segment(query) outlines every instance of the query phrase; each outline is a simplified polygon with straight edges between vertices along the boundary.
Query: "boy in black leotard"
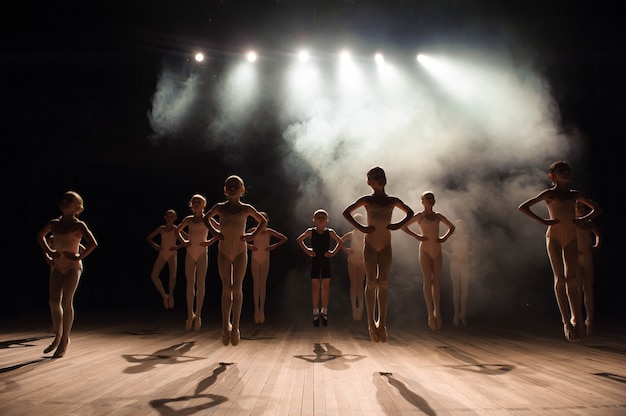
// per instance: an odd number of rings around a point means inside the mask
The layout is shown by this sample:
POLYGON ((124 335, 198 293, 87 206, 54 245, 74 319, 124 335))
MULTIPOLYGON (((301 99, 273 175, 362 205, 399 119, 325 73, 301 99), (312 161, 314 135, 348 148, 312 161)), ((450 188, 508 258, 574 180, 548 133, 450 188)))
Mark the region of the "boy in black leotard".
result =
POLYGON ((328 213, 323 209, 319 209, 314 212, 313 220, 315 227, 309 228, 298 237, 297 241, 299 245, 306 254, 312 258, 311 272, 313 315, 313 323, 315 327, 319 326, 321 317, 321 322, 325 327, 328 323, 327 319, 331 273, 330 262, 329 258, 335 256, 339 251, 343 245, 343 241, 339 235, 332 229, 325 226, 329 221, 328 213), (336 244, 332 250, 329 250, 330 240, 331 238, 335 240, 336 244), (319 309, 320 289, 321 282, 321 293, 322 305, 321 314, 319 309), (308 247, 304 242, 306 238, 310 239, 311 247, 308 247))

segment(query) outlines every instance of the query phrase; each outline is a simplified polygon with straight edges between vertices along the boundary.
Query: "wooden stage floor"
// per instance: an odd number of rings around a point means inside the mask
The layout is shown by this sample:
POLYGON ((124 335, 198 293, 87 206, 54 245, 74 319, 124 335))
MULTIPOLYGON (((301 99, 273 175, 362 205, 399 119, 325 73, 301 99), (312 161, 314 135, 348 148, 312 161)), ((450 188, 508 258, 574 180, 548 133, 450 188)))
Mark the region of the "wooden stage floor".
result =
POLYGON ((52 339, 46 328, 49 317, 4 323, 0 329, 0 415, 375 415, 626 415, 626 336, 620 327, 605 328, 581 343, 568 343, 554 324, 539 327, 519 326, 507 329, 500 325, 473 324, 469 329, 446 326, 439 332, 431 334, 425 323, 389 327, 389 343, 378 344, 370 342, 364 323, 331 318, 330 326, 316 328, 306 319, 258 324, 243 322, 240 346, 222 346, 218 318, 205 318, 204 327, 198 332, 183 330, 184 317, 172 314, 149 317, 125 316, 86 316, 79 311, 70 347, 65 358, 55 359, 41 353, 52 339))

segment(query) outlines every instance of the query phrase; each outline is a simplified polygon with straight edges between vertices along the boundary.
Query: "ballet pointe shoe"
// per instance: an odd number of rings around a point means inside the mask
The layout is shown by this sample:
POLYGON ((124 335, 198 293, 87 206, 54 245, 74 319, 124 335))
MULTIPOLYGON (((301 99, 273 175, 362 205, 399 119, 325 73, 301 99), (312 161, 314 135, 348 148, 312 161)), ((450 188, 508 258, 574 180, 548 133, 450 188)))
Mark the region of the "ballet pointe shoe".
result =
POLYGON ((235 346, 239 345, 240 339, 240 333, 239 329, 235 329, 237 330, 232 330, 230 334, 231 334, 230 339, 231 345, 235 346))
POLYGON ((54 354, 53 353, 53 358, 62 358, 65 354, 70 341, 69 342, 69 338, 66 342, 60 342, 54 354))
POLYGON ((195 331, 199 331, 201 328, 202 324, 200 316, 196 315, 195 314, 193 322, 193 326, 195 331))
POLYGON ((43 350, 43 353, 46 354, 51 352, 57 348, 59 346, 60 340, 59 338, 55 338, 55 340, 47 347, 43 350))
POLYGON ((186 330, 190 330, 192 327, 194 323, 196 316, 194 313, 191 318, 187 319, 185 323, 185 328, 186 330))

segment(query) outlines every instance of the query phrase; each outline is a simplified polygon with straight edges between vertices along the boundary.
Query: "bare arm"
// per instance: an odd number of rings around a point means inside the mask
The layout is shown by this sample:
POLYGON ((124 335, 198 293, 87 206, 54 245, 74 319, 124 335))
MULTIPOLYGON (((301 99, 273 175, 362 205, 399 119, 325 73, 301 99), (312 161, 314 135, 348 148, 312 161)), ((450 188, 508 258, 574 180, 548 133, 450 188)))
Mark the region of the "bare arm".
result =
POLYGON ((216 204, 204 215, 203 220, 204 224, 208 227, 213 237, 219 240, 223 240, 223 236, 219 230, 219 223, 213 218, 219 215, 221 208, 223 204, 216 204))
POLYGON ((288 241, 287 237, 281 233, 275 230, 270 228, 266 228, 266 230, 270 235, 278 240, 278 241, 274 243, 269 245, 267 248, 268 251, 274 250, 274 249, 288 241))
POLYGON ((443 215, 439 213, 438 212, 438 216, 441 222, 443 222, 448 228, 447 232, 437 240, 441 243, 444 243, 453 233, 455 230, 455 225, 451 222, 443 215))
POLYGON ((178 226, 177 226, 175 231, 177 235, 177 238, 182 242, 184 246, 188 246, 189 244, 188 236, 187 234, 183 232, 183 230, 187 225, 188 222, 191 217, 190 218, 189 216, 184 218, 178 226))
POLYGON ((577 202, 580 202, 586 205, 591 209, 590 212, 583 216, 575 219, 575 223, 580 223, 584 222, 588 220, 592 220, 602 213, 602 209, 598 204, 582 195, 582 194, 578 193, 577 202))
POLYGON ((420 222, 421 214, 421 212, 418 212, 401 227, 401 230, 413 237, 419 241, 425 241, 429 238, 423 236, 420 234, 416 233, 408 227, 415 222, 420 222))
POLYGON ((154 237, 160 233, 163 226, 159 226, 152 232, 146 237, 147 242, 156 250, 158 251, 160 248, 159 244, 158 244, 154 241, 154 237))
POLYGON ((83 238, 86 242, 84 251, 80 252, 76 260, 81 260, 88 256, 98 245, 96 240, 91 231, 84 222, 80 221, 79 224, 82 234, 83 238))
POLYGON ((364 233, 371 233, 375 231, 374 227, 368 226, 364 226, 354 219, 352 213, 356 210, 361 207, 365 207, 368 196, 365 196, 360 198, 352 204, 345 209, 343 213, 344 218, 355 228, 364 233))
POLYGON ((316 256, 312 248, 308 247, 304 242, 305 239, 310 238, 311 234, 311 229, 308 229, 300 235, 296 240, 300 248, 310 257, 316 256))
POLYGON ((43 251, 46 258, 58 257, 56 250, 52 249, 48 243, 46 236, 51 233, 52 229, 52 225, 54 222, 58 222, 58 220, 52 220, 45 224, 42 228, 37 235, 37 242, 41 247, 43 251))
POLYGON ((393 230, 397 230, 401 228, 414 216, 414 212, 411 208, 398 198, 394 198, 394 206, 405 212, 405 217, 401 220, 395 223, 392 223, 387 226, 388 229, 393 230))
POLYGON ((540 217, 534 213, 530 208, 538 203, 547 201, 551 191, 550 189, 545 190, 535 197, 529 199, 521 204, 518 208, 519 211, 538 222, 544 225, 548 226, 553 224, 557 224, 559 221, 555 219, 545 219, 540 217))
POLYGON ((344 244, 342 247, 342 250, 350 255, 355 251, 350 247, 345 246, 345 243, 350 240, 352 239, 352 235, 354 234, 354 231, 349 231, 351 232, 348 232, 341 237, 344 244))
POLYGON ((247 208, 248 215, 252 217, 257 221, 257 225, 252 233, 248 234, 247 233, 242 236, 242 239, 247 242, 253 241, 257 234, 264 230, 267 224, 267 220, 260 214, 258 210, 251 205, 245 204, 247 208))
POLYGON ((343 246, 343 241, 341 237, 332 229, 329 229, 329 235, 334 239, 336 243, 335 247, 331 250, 327 252, 327 257, 332 257, 336 255, 343 246))

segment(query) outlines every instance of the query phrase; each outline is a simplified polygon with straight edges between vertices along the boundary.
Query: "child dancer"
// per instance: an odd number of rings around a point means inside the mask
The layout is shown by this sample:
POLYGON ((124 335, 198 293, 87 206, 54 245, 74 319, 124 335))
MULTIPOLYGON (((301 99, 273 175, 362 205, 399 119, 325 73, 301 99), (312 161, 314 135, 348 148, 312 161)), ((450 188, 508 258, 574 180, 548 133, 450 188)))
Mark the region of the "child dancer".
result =
POLYGON ((188 316, 185 325, 185 329, 189 330, 193 327, 196 331, 200 330, 202 324, 201 315, 205 293, 205 282, 208 265, 208 247, 214 243, 215 239, 207 240, 209 229, 205 226, 204 219, 204 210, 206 206, 206 198, 199 194, 194 194, 191 198, 189 205, 193 213, 183 219, 176 229, 178 238, 186 247, 185 267, 186 285, 186 294, 187 310, 188 316), (187 237, 184 236, 183 231, 187 227, 187 237))
POLYGON ((324 326, 328 326, 328 311, 331 273, 330 258, 336 255, 343 245, 343 241, 339 235, 331 228, 326 227, 329 221, 328 213, 324 209, 319 209, 314 212, 313 219, 314 227, 309 228, 300 235, 297 239, 298 244, 303 251, 312 258, 311 267, 311 281, 313 313, 313 322, 314 326, 318 327, 321 321, 324 326), (329 248, 331 237, 336 243, 335 247, 330 251, 329 248), (321 284, 321 297, 322 305, 321 314, 319 309, 320 291, 320 282, 321 284), (303 240, 310 239, 311 247, 307 246, 303 240))
POLYGON ((576 341, 580 339, 581 323, 581 312, 579 292, 578 273, 577 225, 582 224, 596 217, 600 212, 599 206, 577 191, 569 188, 569 184, 571 177, 571 169, 565 161, 558 161, 549 166, 548 177, 554 185, 521 204, 518 209, 526 215, 540 223, 547 226, 546 239, 547 250, 554 275, 554 290, 563 324, 565 337, 570 341, 576 341), (541 218, 532 211, 531 207, 541 202, 546 203, 550 215, 549 219, 541 218), (581 217, 576 217, 575 206, 576 202, 580 202, 588 206, 590 210, 587 214, 581 217))
POLYGON ((459 219, 454 223, 456 227, 454 235, 449 238, 446 251, 450 260, 450 274, 452 285, 454 312, 453 325, 458 326, 460 322, 467 326, 466 316, 469 282, 469 256, 473 250, 470 247, 470 237, 465 230, 464 221, 459 219))
MULTIPOLYGON (((350 295, 352 310, 352 316, 355 321, 361 320, 364 306, 364 295, 365 267, 363 254, 364 244, 364 238, 365 234, 354 227, 354 229, 343 235, 342 239, 344 243, 342 250, 348 253, 348 272, 350 283, 350 295), (351 242, 349 247, 345 246, 346 241, 351 242)), ((357 222, 361 223, 363 218, 362 214, 357 213, 353 215, 357 222)))
MULTIPOLYGON (((594 278, 594 270, 593 257, 594 251, 598 249, 600 245, 601 239, 600 233, 593 221, 589 220, 582 223, 578 224, 577 233, 579 284, 579 290, 582 297, 586 315, 585 323, 587 336, 593 335, 594 313, 594 292, 593 288, 594 278)), ((576 213, 577 217, 583 217, 588 214, 590 210, 588 206, 580 202, 576 202, 576 213)))
POLYGON ((233 346, 238 345, 240 340, 240 318, 242 306, 242 285, 247 265, 247 242, 254 240, 261 231, 265 228, 267 221, 252 205, 241 202, 240 198, 245 192, 244 182, 239 176, 233 175, 226 179, 224 189, 227 201, 215 204, 204 217, 204 222, 219 241, 218 258, 218 268, 222 284, 222 343, 227 346, 230 342, 233 346), (250 234, 246 233, 246 224, 248 217, 254 218, 258 223, 256 229, 250 234), (218 217, 219 221, 215 221, 214 217, 218 217))
POLYGON ((50 292, 49 302, 55 335, 54 341, 43 352, 48 353, 55 349, 53 357, 60 358, 65 355, 70 338, 74 317, 73 299, 83 270, 82 260, 86 257, 97 247, 97 243, 92 233, 86 224, 76 217, 84 210, 83 198, 77 193, 69 190, 62 196, 59 206, 62 213, 61 217, 49 221, 38 233, 37 239, 44 252, 44 256, 52 262, 49 280, 50 292), (47 238, 51 233, 54 244, 54 249, 49 246, 47 238), (84 249, 81 249, 81 240, 85 241, 84 249))
MULTIPOLYGON (((264 307, 266 295, 266 284, 269 271, 270 261, 270 252, 287 241, 287 237, 281 233, 271 228, 265 227, 255 238, 252 242, 246 245, 251 252, 251 257, 250 266, 253 282, 254 319, 255 323, 264 323, 265 320, 264 307), (271 243, 272 237, 276 239, 276 242, 271 243)), ((253 234, 258 225, 246 231, 249 234, 253 234)), ((259 213, 269 222, 268 214, 264 212, 259 213)))
POLYGON ((445 242, 454 232, 455 227, 443 214, 433 211, 435 200, 434 194, 428 191, 422 194, 421 199, 424 209, 413 216, 401 229, 420 241, 419 250, 419 258, 423 276, 423 291, 428 314, 428 326, 433 332, 442 328, 442 322, 440 304, 440 281, 442 265, 442 258, 441 243, 445 242), (421 235, 412 231, 409 227, 414 222, 418 223, 421 231, 421 235), (442 237, 439 230, 441 222, 449 228, 442 237))
POLYGON ((392 263, 391 230, 396 230, 402 227, 413 215, 413 210, 398 198, 386 194, 385 189, 387 182, 384 170, 380 167, 374 167, 367 172, 367 183, 373 189, 373 194, 363 196, 345 209, 343 215, 354 227, 365 234, 364 242, 364 259, 366 275, 366 284, 365 299, 368 323, 368 331, 373 342, 386 342, 388 338, 386 322, 388 303, 388 280, 392 263), (362 225, 354 218, 352 213, 361 207, 365 207, 367 217, 367 226, 362 225), (406 215, 403 219, 395 223, 391 222, 394 207, 404 211, 406 215), (378 319, 374 316, 378 306, 378 319))
POLYGON ((165 309, 172 309, 174 306, 174 291, 176 282, 177 260, 177 251, 181 246, 177 245, 178 236, 177 236, 175 223, 177 215, 175 210, 170 209, 165 212, 164 216, 165 224, 158 227, 145 238, 148 242, 155 250, 159 252, 154 264, 151 275, 151 279, 162 298, 165 309), (168 292, 166 292, 160 279, 160 274, 165 264, 168 264, 169 276, 169 281, 168 292), (153 239, 160 234, 159 245, 153 239))

